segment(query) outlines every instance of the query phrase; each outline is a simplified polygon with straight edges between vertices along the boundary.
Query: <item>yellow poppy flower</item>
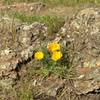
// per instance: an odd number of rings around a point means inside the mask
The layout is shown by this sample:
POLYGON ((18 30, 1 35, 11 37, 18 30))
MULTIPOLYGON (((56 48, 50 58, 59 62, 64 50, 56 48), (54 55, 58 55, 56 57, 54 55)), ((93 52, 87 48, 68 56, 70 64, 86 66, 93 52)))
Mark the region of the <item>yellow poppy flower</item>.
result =
POLYGON ((52 60, 56 61, 60 59, 61 59, 62 55, 63 54, 59 51, 54 51, 56 52, 53 52, 52 56, 52 60))
POLYGON ((59 44, 55 42, 56 43, 52 43, 48 44, 48 46, 47 47, 50 52, 54 52, 55 51, 60 50, 60 44, 59 44))
POLYGON ((40 52, 36 52, 34 56, 34 57, 36 60, 40 60, 44 58, 44 56, 43 52, 39 51, 40 52))

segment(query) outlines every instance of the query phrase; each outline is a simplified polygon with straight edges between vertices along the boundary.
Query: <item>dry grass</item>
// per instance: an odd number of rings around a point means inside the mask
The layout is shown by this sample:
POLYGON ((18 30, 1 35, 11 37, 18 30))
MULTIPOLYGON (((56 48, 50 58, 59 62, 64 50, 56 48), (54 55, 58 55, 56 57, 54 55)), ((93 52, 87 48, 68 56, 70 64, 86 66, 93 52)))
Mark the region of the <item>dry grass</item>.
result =
POLYGON ((12 4, 14 2, 29 2, 27 3, 32 2, 42 2, 47 4, 56 5, 66 5, 73 6, 79 4, 83 4, 92 3, 96 4, 100 3, 100 0, 2 0, 4 4, 12 4))

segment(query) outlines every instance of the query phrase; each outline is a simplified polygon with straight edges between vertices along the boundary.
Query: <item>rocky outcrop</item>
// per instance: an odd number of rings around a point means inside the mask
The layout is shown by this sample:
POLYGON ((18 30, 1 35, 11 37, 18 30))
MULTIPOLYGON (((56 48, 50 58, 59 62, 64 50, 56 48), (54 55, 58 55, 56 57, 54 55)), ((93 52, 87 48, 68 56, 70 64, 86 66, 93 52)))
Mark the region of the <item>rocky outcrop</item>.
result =
POLYGON ((100 10, 96 8, 87 8, 85 9, 84 9, 79 12, 70 19, 69 22, 67 21, 64 26, 65 27, 62 27, 59 33, 62 33, 59 36, 61 37, 62 36, 66 42, 71 44, 73 45, 72 50, 73 48, 72 54, 75 56, 73 66, 76 67, 77 75, 78 75, 76 81, 74 81, 74 85, 77 90, 78 90, 78 94, 85 94, 91 91, 95 90, 100 89, 100 10))
MULTIPOLYGON (((41 91, 45 94, 55 98, 58 94, 58 90, 63 88, 61 87, 68 87, 64 89, 67 91, 66 89, 71 93, 75 90, 76 95, 82 95, 87 94, 92 92, 99 93, 100 93, 100 10, 96 8, 86 8, 75 15, 68 21, 65 24, 61 29, 56 36, 53 36, 53 39, 50 39, 54 41, 54 37, 55 37, 55 41, 57 41, 61 42, 64 46, 69 45, 71 48, 68 50, 71 51, 71 57, 74 57, 73 64, 73 66, 76 70, 77 74, 73 82, 72 81, 73 85, 71 86, 64 80, 57 78, 53 77, 52 79, 42 80, 44 81, 40 83, 42 84, 36 84, 37 79, 36 81, 35 78, 33 84, 34 88, 41 87, 36 90, 41 92, 41 91), (49 85, 47 84, 50 83, 49 85)), ((39 49, 40 45, 42 44, 46 44, 48 36, 48 28, 43 24, 37 23, 37 22, 30 25, 22 24, 18 21, 17 20, 17 24, 15 21, 8 18, 1 18, 0 25, 0 76, 0 84, 3 86, 8 87, 12 85, 16 79, 18 74, 17 75, 16 68, 18 71, 19 66, 26 61, 32 57, 34 52, 34 49, 39 49)))
POLYGON ((1 40, 0 45, 0 84, 6 87, 8 86, 8 87, 12 85, 16 79, 17 78, 17 74, 16 70, 20 65, 22 63, 26 61, 33 56, 34 49, 35 49, 41 45, 40 42, 41 42, 42 38, 44 38, 47 33, 47 27, 43 24, 37 23, 37 22, 30 25, 20 24, 20 22, 16 21, 12 21, 11 19, 4 17, 1 20, 0 25, 1 23, 0 29, 1 33, 0 34, 0 42, 1 40), (41 40, 40 39, 41 37, 41 40))

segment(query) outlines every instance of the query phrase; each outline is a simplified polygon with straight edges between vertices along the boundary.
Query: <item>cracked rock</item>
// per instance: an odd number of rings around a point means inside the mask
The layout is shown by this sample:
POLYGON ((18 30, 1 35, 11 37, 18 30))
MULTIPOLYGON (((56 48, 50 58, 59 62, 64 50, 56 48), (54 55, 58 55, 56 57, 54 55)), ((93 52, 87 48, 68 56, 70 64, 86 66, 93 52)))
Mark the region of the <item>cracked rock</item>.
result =
POLYGON ((46 33, 47 35, 48 28, 43 24, 38 23, 36 22, 30 25, 24 24, 20 24, 20 22, 16 20, 14 21, 13 26, 13 30, 12 27, 12 21, 11 19, 6 17, 2 17, 0 20, 0 32, 1 30, 0 36, 0 40, 1 44, 0 45, 0 83, 1 85, 6 86, 5 83, 6 85, 9 81, 9 84, 7 86, 12 85, 12 83, 13 83, 16 78, 17 80, 17 76, 16 67, 17 69, 19 64, 24 62, 25 61, 26 61, 33 56, 34 50, 35 49, 41 45, 40 42, 41 39, 39 38, 45 37, 46 33), (2 24, 6 25, 5 26, 4 29, 2 29, 2 24), (13 33, 14 32, 16 33, 13 33))
POLYGON ((75 88, 79 91, 81 91, 78 93, 83 94, 88 93, 88 92, 96 90, 100 88, 100 68, 99 70, 100 64, 100 10, 97 8, 88 8, 84 9, 79 12, 70 19, 68 20, 70 21, 65 22, 65 24, 61 29, 58 36, 63 38, 59 40, 62 41, 67 41, 64 43, 68 43, 72 45, 71 47, 72 53, 75 56, 73 64, 74 66, 76 63, 76 69, 78 77, 77 76, 77 81, 74 82, 75 88))

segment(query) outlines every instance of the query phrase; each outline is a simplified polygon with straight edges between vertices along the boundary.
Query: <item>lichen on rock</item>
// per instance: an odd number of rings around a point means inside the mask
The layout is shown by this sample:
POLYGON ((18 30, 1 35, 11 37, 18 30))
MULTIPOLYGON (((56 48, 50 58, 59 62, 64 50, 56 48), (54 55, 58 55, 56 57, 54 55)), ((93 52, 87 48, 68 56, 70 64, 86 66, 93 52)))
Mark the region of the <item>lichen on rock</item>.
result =
POLYGON ((83 94, 88 93, 90 91, 94 91, 92 90, 99 89, 100 87, 100 82, 99 78, 100 74, 99 68, 100 70, 100 10, 97 8, 87 8, 85 9, 84 9, 79 12, 68 21, 65 24, 61 29, 60 32, 62 36, 63 36, 65 41, 67 41, 72 44, 74 45, 73 52, 74 56, 75 54, 74 64, 78 64, 76 66, 77 74, 79 75, 78 77, 82 79, 77 79, 74 84, 75 84, 75 88, 79 90, 80 92, 78 93, 83 94), (92 78, 89 80, 90 76, 92 78))
POLYGON ((47 27, 43 24, 37 23, 37 22, 30 25, 25 24, 21 24, 19 21, 15 20, 14 22, 9 18, 2 17, 1 19, 0 26, 1 24, 0 29, 1 33, 0 34, 0 42, 1 40, 0 49, 0 84, 4 85, 6 84, 7 86, 14 84, 14 80, 18 79, 17 78, 17 74, 16 70, 20 63, 22 63, 26 61, 33 56, 34 49, 38 47, 39 47, 41 40, 40 42, 40 38, 45 37, 45 33, 46 35, 48 30, 47 27), (3 30, 2 24, 6 26, 4 28, 3 30), (9 82, 11 79, 11 83, 10 81, 9 84, 8 85, 8 80, 9 82))

